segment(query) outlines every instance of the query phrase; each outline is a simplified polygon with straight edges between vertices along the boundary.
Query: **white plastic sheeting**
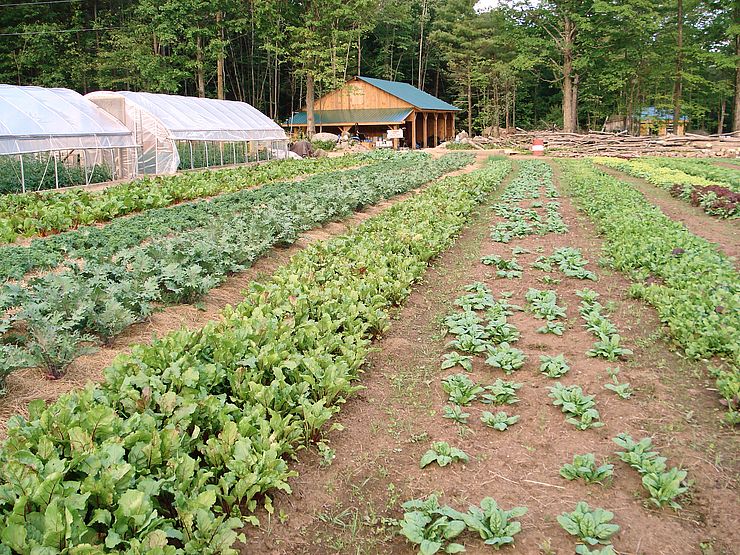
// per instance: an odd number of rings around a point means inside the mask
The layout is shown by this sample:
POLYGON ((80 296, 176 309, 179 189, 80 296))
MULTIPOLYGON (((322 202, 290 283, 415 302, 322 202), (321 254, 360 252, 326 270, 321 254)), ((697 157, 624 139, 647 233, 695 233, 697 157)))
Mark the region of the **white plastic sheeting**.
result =
POLYGON ((100 91, 87 94, 89 99, 116 117, 134 133, 135 141, 142 146, 139 167, 140 173, 171 173, 176 171, 180 161, 176 141, 222 142, 287 141, 284 130, 272 120, 248 104, 241 102, 138 92, 121 91, 117 92, 100 91))
POLYGON ((132 148, 136 146, 133 135, 129 129, 80 94, 68 89, 10 85, 0 84, 0 155, 21 154, 54 151, 68 151, 72 150, 132 148))

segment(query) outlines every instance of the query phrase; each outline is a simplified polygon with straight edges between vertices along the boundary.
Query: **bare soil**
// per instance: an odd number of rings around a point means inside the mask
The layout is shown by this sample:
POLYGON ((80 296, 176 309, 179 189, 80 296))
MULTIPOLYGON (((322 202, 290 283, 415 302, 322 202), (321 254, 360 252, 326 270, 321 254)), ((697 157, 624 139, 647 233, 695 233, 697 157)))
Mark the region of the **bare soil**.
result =
POLYGON ((692 233, 713 243, 728 256, 733 257, 738 261, 740 254, 740 220, 723 220, 709 215, 700 208, 671 196, 669 192, 653 185, 641 178, 632 177, 625 173, 608 167, 599 165, 599 169, 632 185, 645 196, 647 200, 658 207, 670 218, 683 224, 692 233))
MULTIPOLYGON (((561 529, 554 517, 573 510, 579 499, 614 512, 621 531, 611 539, 619 554, 736 554, 740 531, 737 525, 739 450, 738 434, 720 424, 722 410, 701 365, 685 361, 667 342, 654 310, 627 297, 628 280, 598 265, 601 244, 592 225, 577 212, 567 198, 561 198, 561 212, 571 231, 565 235, 533 236, 503 244, 489 240, 489 225, 497 219, 486 205, 450 250, 439 257, 395 317, 388 333, 378 342, 362 376, 363 391, 346 403, 337 419, 345 429, 327 435, 336 458, 321 455, 315 448, 303 452, 293 466, 300 475, 291 481, 292 495, 276 494, 274 515, 259 513, 261 527, 246 527, 247 543, 240 548, 244 554, 415 553, 413 547, 396 534, 393 519, 402 518, 401 503, 407 499, 425 497, 434 491, 442 493, 442 502, 462 510, 490 495, 503 507, 528 506, 515 546, 501 552, 528 554, 573 553, 575 541, 561 529), (522 418, 505 433, 485 428, 478 418, 483 410, 502 410, 475 402, 464 410, 472 414, 466 428, 441 417, 446 398, 439 380, 462 369, 439 370, 448 339, 442 333, 441 319, 455 309, 453 300, 464 293, 463 286, 475 281, 485 281, 497 296, 503 291, 513 292, 513 302, 523 306, 527 288, 555 289, 568 314, 567 332, 561 337, 534 332, 543 323, 525 311, 510 318, 523 334, 516 345, 529 356, 526 365, 508 378, 476 358, 471 378, 486 385, 499 377, 523 383, 519 403, 502 408, 522 418), (611 439, 623 431, 638 439, 649 435, 668 463, 687 469, 692 485, 680 511, 649 509, 638 474, 612 455, 617 448, 611 439), (621 381, 630 381, 636 394, 625 401, 603 388, 610 363, 585 356, 595 339, 582 328, 575 289, 595 288, 634 355, 619 364, 621 381), (539 355, 564 353, 572 368, 562 383, 581 385, 586 393, 595 394, 604 427, 580 432, 568 423, 546 394, 554 381, 539 373, 539 355), (560 284, 548 286, 541 281, 545 274, 528 266, 537 257, 562 246, 579 247, 600 279, 596 283, 567 278, 553 271, 560 284), (610 459, 615 466, 613 480, 605 486, 568 482, 559 476, 559 468, 577 454, 594 452, 599 460, 610 459), (419 459, 432 443, 443 439, 470 455, 470 464, 419 469, 419 459), (495 271, 480 263, 480 256, 493 253, 511 258, 511 246, 527 247, 532 253, 517 256, 525 274, 519 279, 496 279, 495 271)), ((481 540, 467 533, 461 537, 469 553, 492 553, 481 540)))
MULTIPOLYGON (((287 263, 293 255, 312 243, 345 233, 371 217, 423 190, 428 184, 418 189, 381 202, 340 221, 327 223, 323 226, 301 234, 296 242, 289 247, 272 249, 247 270, 227 277, 221 285, 211 290, 202 301, 193 305, 182 305, 163 307, 146 321, 129 327, 121 334, 115 337, 110 345, 102 346, 93 354, 82 356, 72 363, 63 378, 51 381, 40 368, 31 368, 14 372, 7 377, 7 394, 0 398, 0 439, 4 437, 8 418, 16 414, 27 414, 27 406, 30 401, 38 399, 52 401, 67 392, 84 387, 88 383, 101 381, 105 370, 118 355, 128 353, 134 345, 145 343, 181 328, 196 329, 203 327, 207 322, 218 319, 226 306, 240 303, 244 296, 244 291, 252 281, 259 281, 269 276, 280 266, 287 263)), ((482 166, 486 159, 478 158, 475 163, 439 178, 469 173, 482 166)))

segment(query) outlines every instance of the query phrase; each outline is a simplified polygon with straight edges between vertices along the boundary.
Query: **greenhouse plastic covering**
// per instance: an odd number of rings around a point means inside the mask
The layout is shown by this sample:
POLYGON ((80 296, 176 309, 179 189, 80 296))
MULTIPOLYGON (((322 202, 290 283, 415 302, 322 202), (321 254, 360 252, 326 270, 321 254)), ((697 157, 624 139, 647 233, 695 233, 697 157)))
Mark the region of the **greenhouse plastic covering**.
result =
POLYGON ((69 89, 10 85, 0 84, 0 155, 17 154, 62 150, 132 148, 136 146, 131 131, 114 118, 81 95, 69 89))
POLYGON ((89 93, 87 97, 123 122, 134 133, 135 141, 142 146, 139 172, 144 173, 167 173, 176 171, 180 159, 175 141, 198 141, 233 142, 287 140, 284 130, 268 117, 250 105, 242 102, 139 92, 122 91, 116 92, 101 91, 89 93))

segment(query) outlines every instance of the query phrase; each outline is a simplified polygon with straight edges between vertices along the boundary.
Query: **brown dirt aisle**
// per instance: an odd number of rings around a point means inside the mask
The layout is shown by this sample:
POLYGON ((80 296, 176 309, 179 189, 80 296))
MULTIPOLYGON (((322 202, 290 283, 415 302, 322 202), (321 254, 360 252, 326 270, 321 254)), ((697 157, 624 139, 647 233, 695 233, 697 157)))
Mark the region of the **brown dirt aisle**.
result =
MULTIPOLYGON (((566 235, 531 236, 505 245, 488 239, 489 224, 496 217, 485 207, 452 249, 439 258, 399 312, 367 366, 361 383, 367 388, 345 405, 337 420, 346 428, 329 436, 337 457, 327 466, 314 448, 303 453, 294 467, 301 475, 292 481, 293 495, 277 495, 274 515, 260 514, 261 528, 248 527, 244 554, 413 553, 413 548, 397 535, 391 519, 401 517, 400 502, 443 491, 442 502, 462 510, 490 495, 503 507, 528 506, 515 547, 501 553, 573 553, 575 542, 560 528, 554 516, 573 509, 578 500, 613 511, 622 531, 612 539, 618 553, 663 554, 702 553, 701 542, 715 550, 706 553, 732 553, 740 538, 736 525, 738 453, 737 434, 717 424, 722 414, 715 395, 704 388, 702 369, 671 352, 662 339, 654 311, 626 296, 627 280, 597 265, 600 245, 591 227, 563 197, 561 212, 571 231, 566 235), (514 292, 514 303, 522 305, 527 288, 554 289, 568 312, 568 329, 562 338, 533 332, 542 323, 527 312, 509 318, 523 334, 516 346, 529 355, 525 366, 507 378, 477 358, 471 378, 486 385, 499 377, 523 383, 519 403, 503 409, 522 418, 505 433, 483 428, 478 415, 493 408, 476 402, 464 409, 471 414, 469 430, 440 417, 447 398, 440 386, 440 379, 459 370, 438 368, 449 337, 441 337, 441 318, 452 310, 466 283, 485 281, 497 296, 503 291, 514 292), (614 482, 606 487, 565 481, 557 471, 576 454, 594 452, 600 460, 617 450, 611 439, 622 431, 638 438, 650 435, 670 464, 684 467, 695 484, 682 512, 648 510, 637 473, 612 457, 615 468, 614 482), (616 365, 584 356, 595 340, 581 326, 575 289, 595 288, 614 308, 611 318, 636 354, 620 364, 622 381, 630 381, 637 394, 630 400, 621 400, 601 387, 608 381, 604 368, 616 365), (538 374, 539 355, 564 353, 572 368, 562 383, 581 385, 587 394, 594 394, 605 427, 581 432, 565 422, 565 417, 552 405, 545 389, 555 381, 538 374), (548 286, 539 281, 545 274, 528 266, 536 257, 560 246, 579 247, 601 279, 596 283, 564 278, 559 285, 548 286), (433 441, 444 440, 470 454, 470 464, 420 470, 417 463, 433 441), (511 255, 511 246, 523 246, 532 252, 518 257, 525 270, 522 279, 496 279, 493 271, 479 262, 481 254, 511 255)), ((469 554, 494 552, 468 533, 463 538, 469 554)))
POLYGON ((600 170, 632 185, 645 196, 647 200, 658 207, 670 218, 683 224, 690 231, 696 235, 716 244, 719 249, 727 255, 736 259, 736 263, 740 263, 740 220, 723 220, 706 214, 701 208, 693 206, 683 200, 672 197, 669 192, 653 185, 643 179, 630 176, 623 172, 601 165, 597 165, 600 170))
MULTIPOLYGON (((34 399, 54 400, 66 392, 84 387, 88 383, 102 380, 104 371, 118 355, 130 352, 132 345, 147 343, 154 337, 159 337, 181 328, 197 329, 218 318, 225 307, 242 302, 243 292, 251 282, 269 277, 279 266, 287 263, 292 256, 313 242, 340 235, 393 205, 422 191, 426 185, 418 189, 381 202, 340 221, 328 223, 321 227, 303 233, 294 244, 286 248, 274 248, 258 259, 253 266, 243 272, 227 277, 221 285, 211 290, 201 302, 194 305, 179 305, 166 307, 152 315, 147 321, 133 325, 117 336, 109 346, 100 346, 95 353, 81 357, 71 364, 63 378, 49 381, 42 370, 33 368, 14 372, 7 377, 7 394, 0 398, 0 438, 4 437, 7 419, 14 414, 27 414, 27 404, 34 399)), ((477 158, 474 163, 440 178, 471 172, 485 164, 486 158, 477 158)))

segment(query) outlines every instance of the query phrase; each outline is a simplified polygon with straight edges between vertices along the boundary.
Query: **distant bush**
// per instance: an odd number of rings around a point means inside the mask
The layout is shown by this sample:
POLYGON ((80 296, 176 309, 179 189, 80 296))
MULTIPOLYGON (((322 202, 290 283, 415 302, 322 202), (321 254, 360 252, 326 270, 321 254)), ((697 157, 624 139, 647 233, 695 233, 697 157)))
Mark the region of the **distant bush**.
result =
POLYGON ((325 140, 315 140, 311 142, 314 149, 321 149, 326 151, 330 151, 334 149, 336 145, 335 141, 325 140))

